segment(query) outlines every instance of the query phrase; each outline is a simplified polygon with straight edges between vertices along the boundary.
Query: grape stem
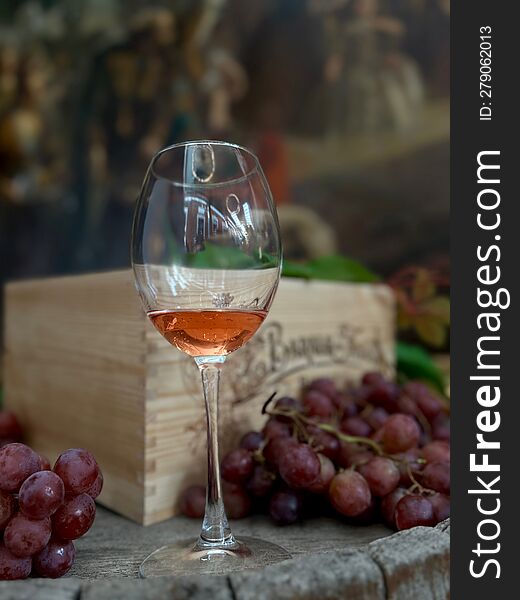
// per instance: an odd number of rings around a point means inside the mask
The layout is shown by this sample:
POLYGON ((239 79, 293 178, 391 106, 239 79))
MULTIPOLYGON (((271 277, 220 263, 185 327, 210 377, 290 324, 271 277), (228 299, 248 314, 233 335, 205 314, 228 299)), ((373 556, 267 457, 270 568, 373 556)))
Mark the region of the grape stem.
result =
POLYGON ((349 435, 339 431, 332 425, 324 423, 318 423, 293 410, 275 409, 265 410, 265 413, 271 416, 281 416, 293 419, 295 426, 301 430, 305 430, 302 424, 312 425, 332 434, 342 441, 352 443, 363 444, 369 446, 379 455, 383 455, 384 454, 379 444, 370 438, 349 435))
POLYGON ((331 425, 327 424, 316 424, 319 428, 334 435, 339 439, 346 442, 364 444, 371 447, 378 455, 385 455, 381 448, 379 444, 373 440, 369 438, 358 436, 352 436, 339 431, 331 425))
POLYGON ((428 488, 423 487, 418 481, 415 477, 409 463, 407 461, 406 464, 407 472, 409 477, 412 482, 412 486, 407 490, 411 493, 417 491, 422 494, 435 494, 435 491, 428 488))
POLYGON ((276 390, 275 392, 272 393, 271 396, 267 399, 262 407, 261 412, 262 415, 266 414, 270 414, 268 410, 267 412, 267 408, 276 396, 277 394, 276 390))

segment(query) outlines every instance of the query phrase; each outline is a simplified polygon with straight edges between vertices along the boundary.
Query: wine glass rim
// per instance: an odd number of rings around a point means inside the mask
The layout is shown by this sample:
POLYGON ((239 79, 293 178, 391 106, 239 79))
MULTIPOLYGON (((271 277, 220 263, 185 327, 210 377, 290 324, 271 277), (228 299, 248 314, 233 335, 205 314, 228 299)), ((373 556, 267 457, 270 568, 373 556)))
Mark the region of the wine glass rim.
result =
POLYGON ((203 139, 201 140, 192 140, 175 143, 160 150, 155 154, 151 160, 149 168, 155 178, 168 182, 176 187, 189 188, 214 188, 223 187, 243 182, 250 178, 255 172, 259 172, 260 168, 260 164, 258 158, 252 151, 245 147, 234 143, 218 140, 211 140, 203 139), (252 158, 255 166, 239 177, 233 178, 220 182, 185 183, 175 179, 158 174, 154 169, 154 165, 157 159, 165 153, 178 148, 187 147, 196 145, 204 145, 221 146, 236 149, 252 158))

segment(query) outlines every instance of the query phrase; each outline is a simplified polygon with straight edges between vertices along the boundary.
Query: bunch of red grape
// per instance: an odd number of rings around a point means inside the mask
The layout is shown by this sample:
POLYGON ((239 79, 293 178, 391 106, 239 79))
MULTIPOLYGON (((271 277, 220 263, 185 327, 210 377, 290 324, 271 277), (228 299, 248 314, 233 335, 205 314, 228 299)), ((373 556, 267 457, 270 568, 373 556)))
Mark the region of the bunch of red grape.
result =
POLYGON ((18 442, 11 442, 0 448, 0 580, 23 579, 34 573, 39 576, 55 578, 60 577, 69 571, 75 558, 74 540, 85 534, 93 524, 96 510, 94 500, 101 491, 104 479, 93 455, 84 449, 69 449, 59 456, 52 471, 48 459, 38 454, 28 446, 18 442))
MULTIPOLYGON (((251 431, 243 436, 238 447, 227 454, 221 462, 224 499, 229 518, 241 518, 253 512, 267 512, 277 524, 290 524, 308 515, 330 514, 341 515, 353 523, 366 524, 381 520, 391 527, 400 530, 420 525, 432 526, 450 516, 450 422, 448 404, 423 383, 414 380, 400 387, 378 373, 367 373, 358 387, 342 391, 329 379, 318 379, 306 386, 300 399, 285 397, 267 402, 263 410, 270 417, 261 432, 251 431)), ((205 487, 194 485, 183 491, 180 504, 181 512, 189 517, 201 517, 204 513, 205 487)))

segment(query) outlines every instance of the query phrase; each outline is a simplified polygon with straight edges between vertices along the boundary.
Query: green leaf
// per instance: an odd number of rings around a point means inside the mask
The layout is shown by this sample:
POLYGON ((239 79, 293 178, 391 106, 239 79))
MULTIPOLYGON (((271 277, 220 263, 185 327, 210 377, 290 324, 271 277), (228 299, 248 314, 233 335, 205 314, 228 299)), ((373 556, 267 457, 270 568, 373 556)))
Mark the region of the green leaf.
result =
POLYGON ((290 262, 285 264, 282 275, 290 277, 301 277, 310 279, 363 283, 379 281, 381 279, 377 275, 353 259, 337 255, 331 256, 326 256, 315 259, 303 265, 290 262))
POLYGON ((422 347, 398 341, 396 344, 397 366, 398 371, 410 379, 421 379, 431 383, 437 389, 445 395, 446 384, 444 375, 428 353, 422 347))
POLYGON ((252 268, 264 268, 276 265, 271 255, 254 256, 246 253, 240 249, 226 246, 220 246, 206 241, 204 250, 187 256, 187 263, 190 267, 199 268, 241 269, 252 268))
POLYGON ((311 275, 309 267, 305 264, 296 263, 291 261, 285 261, 284 259, 282 271, 282 276, 287 277, 292 277, 310 279, 311 275))

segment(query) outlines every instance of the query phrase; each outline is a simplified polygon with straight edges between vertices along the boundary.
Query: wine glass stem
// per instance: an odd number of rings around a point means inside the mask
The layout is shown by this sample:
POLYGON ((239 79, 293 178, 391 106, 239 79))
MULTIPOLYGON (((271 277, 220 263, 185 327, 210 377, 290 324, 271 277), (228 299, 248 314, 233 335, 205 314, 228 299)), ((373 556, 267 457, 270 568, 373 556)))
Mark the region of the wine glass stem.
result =
POLYGON ((218 424, 218 404, 220 373, 225 357, 196 357, 196 361, 201 373, 206 410, 207 426, 208 477, 205 512, 199 544, 217 546, 234 542, 225 511, 222 494, 219 459, 218 424))

